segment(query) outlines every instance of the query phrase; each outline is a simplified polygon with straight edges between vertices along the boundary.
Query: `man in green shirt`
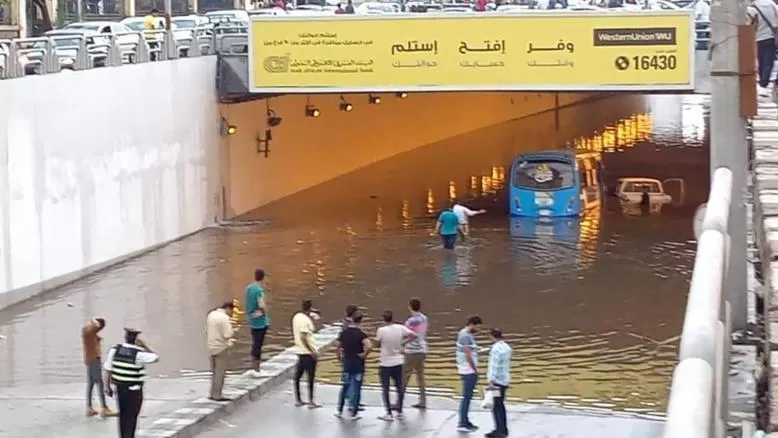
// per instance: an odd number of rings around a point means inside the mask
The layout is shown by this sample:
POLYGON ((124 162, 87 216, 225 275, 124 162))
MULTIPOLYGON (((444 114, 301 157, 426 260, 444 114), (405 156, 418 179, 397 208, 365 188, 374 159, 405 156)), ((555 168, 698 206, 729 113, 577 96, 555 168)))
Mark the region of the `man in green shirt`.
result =
POLYGON ((261 352, 265 337, 269 327, 270 323, 265 297, 265 291, 263 287, 263 281, 266 273, 261 269, 255 269, 254 276, 255 281, 251 283, 246 287, 245 292, 246 297, 245 304, 246 313, 248 320, 248 324, 251 331, 252 339, 251 353, 253 368, 253 377, 260 377, 260 372, 261 352))
POLYGON ((440 235, 444 248, 449 250, 454 249, 457 236, 457 234, 461 232, 461 228, 458 216, 452 211, 453 205, 451 205, 439 215, 435 229, 435 233, 440 235))

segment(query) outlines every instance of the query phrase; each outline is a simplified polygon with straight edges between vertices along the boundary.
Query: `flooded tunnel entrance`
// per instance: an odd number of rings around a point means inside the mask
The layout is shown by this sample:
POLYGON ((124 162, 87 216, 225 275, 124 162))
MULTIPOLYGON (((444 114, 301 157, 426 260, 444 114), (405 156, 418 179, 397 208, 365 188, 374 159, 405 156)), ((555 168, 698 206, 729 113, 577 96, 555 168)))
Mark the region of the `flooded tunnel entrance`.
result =
MULTIPOLYGON (((242 291, 256 266, 266 268, 273 322, 265 352, 273 354, 291 343, 288 322, 303 298, 313 298, 327 320, 338 320, 347 304, 356 302, 365 308, 367 332, 374 331, 384 308, 404 316, 409 297, 419 296, 430 319, 428 381, 439 393, 455 392, 459 383, 453 373, 453 335, 469 314, 479 313, 487 327, 500 326, 515 349, 512 399, 573 406, 606 407, 638 412, 662 412, 673 364, 694 251, 690 222, 694 208, 706 195, 708 165, 705 99, 693 96, 630 96, 606 98, 499 124, 393 155, 240 215, 243 220, 265 220, 267 225, 210 229, 72 285, 0 312, 5 354, 0 357, 0 382, 3 386, 82 381, 82 355, 65 326, 76 327, 97 313, 113 323, 105 337, 119 337, 122 325, 139 326, 164 358, 151 372, 167 376, 209 369, 201 320, 209 309, 228 298, 242 299, 242 291), (687 182, 686 203, 650 216, 628 216, 609 197, 600 211, 571 222, 564 233, 538 229, 515 236, 505 194, 507 167, 518 152, 548 148, 560 141, 601 152, 608 179, 645 175, 661 179, 683 176, 687 182), (488 213, 472 220, 471 240, 451 252, 443 251, 431 233, 436 213, 454 196, 465 198, 471 206, 487 208, 488 213)), ((305 156, 288 156, 273 177, 293 179, 309 168, 305 156)), ((247 367, 248 333, 244 329, 230 355, 232 369, 247 367)), ((338 380, 337 363, 325 356, 321 365, 321 379, 338 380)), ((313 164, 324 169, 343 157, 334 153, 328 158, 319 155, 313 164)), ((283 156, 280 145, 266 161, 283 156)), ((374 363, 367 383, 376 384, 374 363)), ((260 190, 257 182, 246 190, 260 190)), ((266 177, 257 171, 255 181, 266 177)))

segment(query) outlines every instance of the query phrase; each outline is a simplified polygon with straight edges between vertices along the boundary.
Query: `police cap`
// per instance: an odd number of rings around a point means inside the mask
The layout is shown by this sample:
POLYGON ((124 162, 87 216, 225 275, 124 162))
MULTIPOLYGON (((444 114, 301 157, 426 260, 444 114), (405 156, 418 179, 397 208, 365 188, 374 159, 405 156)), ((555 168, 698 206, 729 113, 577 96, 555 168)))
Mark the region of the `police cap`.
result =
POLYGON ((136 335, 141 333, 141 331, 133 328, 124 328, 125 332, 125 334, 130 335, 136 335))

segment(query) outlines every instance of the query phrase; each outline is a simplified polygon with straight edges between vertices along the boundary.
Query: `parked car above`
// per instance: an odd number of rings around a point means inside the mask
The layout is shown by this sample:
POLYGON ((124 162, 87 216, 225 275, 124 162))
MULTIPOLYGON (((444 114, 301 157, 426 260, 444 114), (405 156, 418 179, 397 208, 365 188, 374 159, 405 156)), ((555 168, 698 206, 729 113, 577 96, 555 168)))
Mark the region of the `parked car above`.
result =
POLYGON ((365 2, 355 7, 355 14, 366 15, 374 15, 393 14, 399 12, 398 8, 396 8, 394 4, 390 3, 369 2, 365 2))
POLYGON ((248 23, 250 20, 249 13, 245 10, 236 9, 234 10, 220 10, 207 12, 204 16, 209 22, 230 21, 236 20, 241 21, 248 23))
POLYGON ((197 15, 189 15, 187 16, 182 16, 174 17, 170 20, 177 30, 192 30, 207 23, 208 23, 208 19, 204 17, 197 15))
POLYGON ((120 22, 102 21, 91 21, 89 22, 79 22, 66 25, 63 29, 81 30, 96 33, 114 33, 131 32, 132 30, 120 22))
POLYGON ((271 16, 288 15, 288 12, 283 9, 275 7, 270 8, 261 8, 250 10, 248 11, 249 17, 258 16, 271 16))

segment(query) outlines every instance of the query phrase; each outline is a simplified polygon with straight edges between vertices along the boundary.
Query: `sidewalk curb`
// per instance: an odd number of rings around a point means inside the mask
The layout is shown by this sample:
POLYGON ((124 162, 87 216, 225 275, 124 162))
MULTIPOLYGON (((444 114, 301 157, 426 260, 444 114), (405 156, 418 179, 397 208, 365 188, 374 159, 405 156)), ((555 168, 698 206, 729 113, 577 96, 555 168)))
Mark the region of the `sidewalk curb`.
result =
MULTIPOLYGON (((234 412, 243 406, 257 399, 287 381, 293 376, 297 361, 297 356, 291 346, 262 364, 262 372, 267 377, 257 378, 249 377, 248 372, 238 376, 228 376, 224 388, 224 396, 232 400, 225 402, 214 402, 205 397, 192 401, 182 408, 164 414, 152 420, 149 426, 138 430, 136 436, 141 437, 170 438, 191 438, 202 432, 221 418, 234 412)), ((313 336, 319 353, 328 348, 336 341, 341 329, 339 325, 325 325, 313 336)))

